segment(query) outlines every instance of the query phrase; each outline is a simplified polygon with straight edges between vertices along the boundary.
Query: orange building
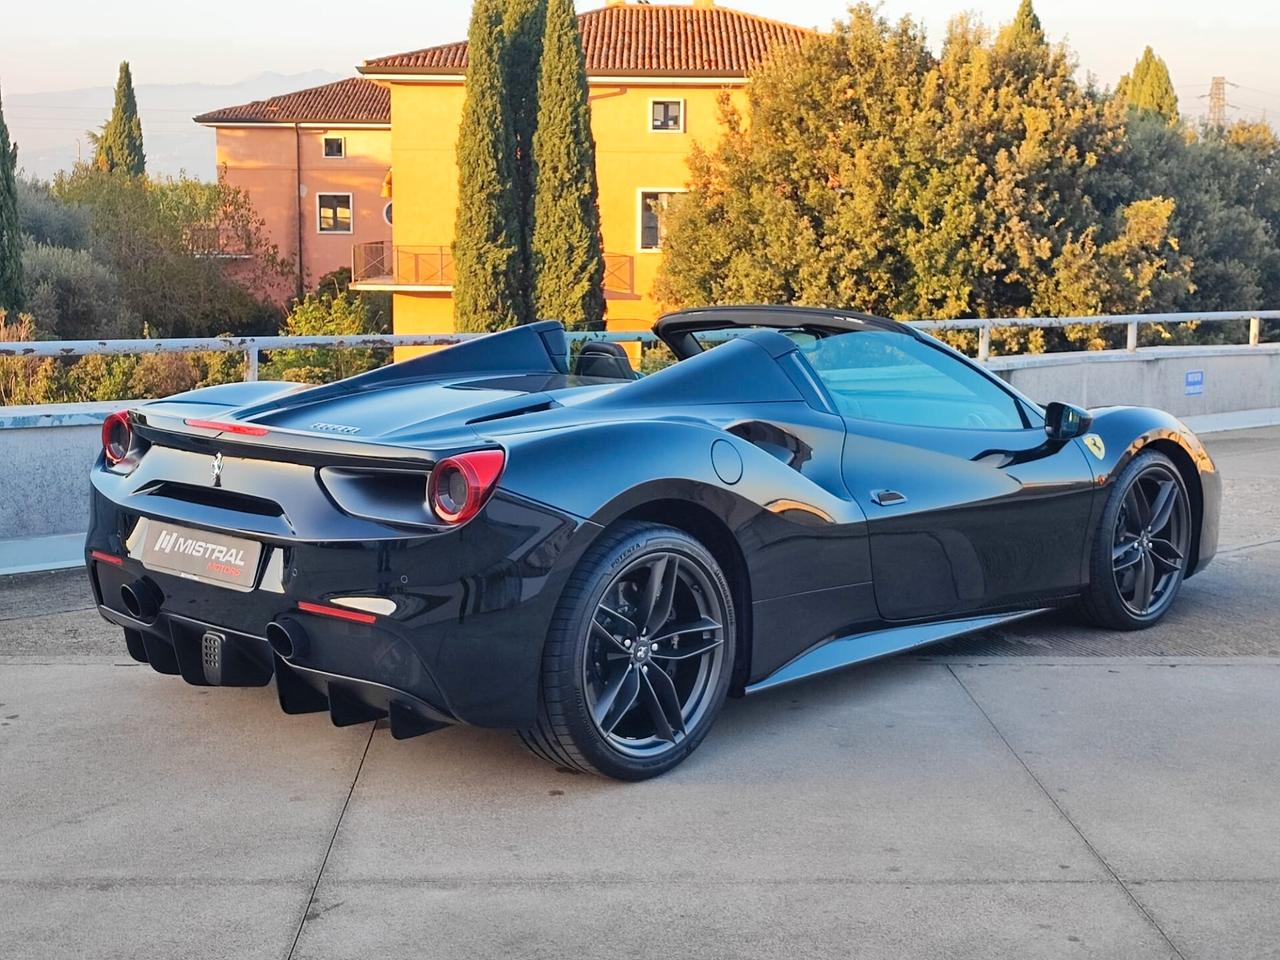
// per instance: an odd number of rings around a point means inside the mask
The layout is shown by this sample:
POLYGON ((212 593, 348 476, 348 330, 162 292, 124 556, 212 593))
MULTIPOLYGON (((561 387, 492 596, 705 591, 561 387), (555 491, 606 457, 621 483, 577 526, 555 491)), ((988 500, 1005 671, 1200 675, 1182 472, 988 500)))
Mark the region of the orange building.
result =
POLYGON ((386 180, 391 163, 390 98, 387 88, 359 77, 242 105, 220 109, 195 117, 196 122, 216 129, 217 166, 231 184, 246 190, 272 241, 294 265, 295 275, 272 293, 281 304, 313 288, 322 275, 351 263, 352 246, 387 241, 391 236, 392 209, 386 180))
MULTIPOLYGON (((662 254, 658 209, 687 187, 689 153, 694 142, 713 146, 722 134, 717 101, 724 92, 743 107, 749 74, 779 45, 799 44, 809 31, 697 0, 688 6, 610 1, 606 7, 579 15, 592 107, 606 264, 607 323, 611 330, 647 329, 661 310, 651 293, 662 254)), ((458 193, 456 147, 464 95, 467 43, 459 42, 365 61, 358 71, 389 90, 391 118, 390 149, 396 213, 390 239, 355 240, 352 261, 356 288, 392 291, 394 324, 397 333, 453 332, 453 242, 458 193)))

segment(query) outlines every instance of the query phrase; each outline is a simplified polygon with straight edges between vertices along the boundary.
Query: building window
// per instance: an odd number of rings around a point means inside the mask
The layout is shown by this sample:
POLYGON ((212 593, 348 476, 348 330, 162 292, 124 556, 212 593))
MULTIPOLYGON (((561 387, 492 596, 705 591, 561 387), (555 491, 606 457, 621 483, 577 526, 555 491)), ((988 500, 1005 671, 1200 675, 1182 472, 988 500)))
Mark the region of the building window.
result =
POLYGON ((384 206, 383 215, 384 220, 388 225, 392 225, 393 221, 392 217, 393 213, 392 209, 393 203, 389 202, 384 206))
POLYGON ((653 100, 651 104, 651 130, 657 132, 684 132, 684 100, 653 100))
POLYGON ((323 138, 323 156, 327 159, 339 159, 345 157, 345 137, 329 137, 327 136, 323 138))
POLYGON ((664 232, 660 216, 667 210, 677 193, 676 191, 642 191, 640 195, 640 250, 645 251, 660 251, 664 232))
POLYGON ((318 205, 318 232, 323 233, 352 233, 352 196, 348 193, 342 194, 319 194, 317 199, 318 205))

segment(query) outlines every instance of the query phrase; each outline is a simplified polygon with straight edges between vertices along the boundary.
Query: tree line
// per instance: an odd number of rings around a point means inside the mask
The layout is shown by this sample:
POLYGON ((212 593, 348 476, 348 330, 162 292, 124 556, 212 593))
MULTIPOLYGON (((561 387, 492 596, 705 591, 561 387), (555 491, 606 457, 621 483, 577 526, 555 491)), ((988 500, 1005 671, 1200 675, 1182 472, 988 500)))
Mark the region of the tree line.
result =
MULTIPOLYGON (((849 307, 903 319, 983 318, 1256 309, 1280 305, 1280 145, 1269 125, 1240 123, 1222 129, 1183 120, 1165 63, 1148 48, 1114 92, 1076 81, 1076 61, 1067 47, 1048 42, 1030 0, 1023 0, 1014 21, 994 33, 966 15, 953 20, 938 54, 931 52, 919 25, 907 18, 891 23, 868 4, 852 8, 848 19, 797 49, 781 51, 752 78, 745 117, 722 103, 726 134, 719 144, 693 152, 689 193, 665 217, 664 257, 656 293, 672 307, 755 301, 849 307)), ((1004 331, 994 343, 1001 351, 1113 347, 1121 334, 1086 324, 1059 331, 1004 331)), ((1152 328, 1143 332, 1147 341, 1239 335, 1238 331, 1152 328)))
POLYGON ((456 329, 466 332, 493 331, 547 317, 559 320, 574 329, 600 327, 604 316, 604 261, 599 214, 595 146, 591 130, 587 80, 581 38, 572 0, 475 0, 469 33, 467 85, 458 143, 459 201, 456 224, 454 308, 456 329))

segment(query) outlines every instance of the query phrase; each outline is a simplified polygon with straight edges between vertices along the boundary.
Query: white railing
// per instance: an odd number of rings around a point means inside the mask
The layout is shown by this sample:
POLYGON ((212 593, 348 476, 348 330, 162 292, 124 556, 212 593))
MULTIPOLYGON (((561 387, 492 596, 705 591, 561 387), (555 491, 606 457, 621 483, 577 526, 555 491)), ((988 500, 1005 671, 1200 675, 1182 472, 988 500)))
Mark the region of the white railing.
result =
MULTIPOLYGON (((260 352, 290 349, 369 349, 424 346, 443 347, 490 335, 482 333, 461 334, 243 337, 50 341, 0 342, 0 358, 53 358, 98 355, 109 356, 172 353, 224 352, 245 354, 247 358, 247 381, 258 380, 260 352)), ((618 342, 653 342, 653 334, 643 332, 621 333, 586 332, 566 334, 572 340, 608 340, 618 342)))
POLYGON ((1177 325, 1191 323, 1216 323, 1247 320, 1249 324, 1248 345, 1257 346, 1260 341, 1262 320, 1280 320, 1280 310, 1263 311, 1232 311, 1193 313, 1133 314, 1054 318, 997 318, 977 320, 970 319, 931 321, 912 321, 910 325, 926 331, 949 330, 979 330, 977 358, 984 362, 990 358, 991 332, 997 329, 1038 328, 1059 328, 1081 325, 1122 326, 1127 328, 1126 350, 1134 353, 1138 348, 1140 325, 1177 325))
MULTIPOLYGON (((258 380, 260 353, 266 351, 289 349, 367 349, 421 346, 447 347, 489 334, 425 334, 403 335, 232 337, 207 338, 0 342, 0 357, 69 357, 95 355, 135 355, 157 353, 229 352, 247 355, 247 380, 258 380)), ((985 363, 990 357, 992 330, 1023 328, 1058 328, 1080 325, 1121 326, 1127 327, 1127 351, 1137 351, 1141 325, 1178 325, 1193 323, 1249 322, 1248 346, 1257 346, 1261 339, 1261 321, 1280 320, 1280 310, 1162 314, 1112 315, 1056 318, 1006 318, 911 321, 908 325, 925 331, 978 330, 977 359, 985 363)), ((647 343, 656 340, 650 332, 568 332, 569 340, 600 340, 647 343)))

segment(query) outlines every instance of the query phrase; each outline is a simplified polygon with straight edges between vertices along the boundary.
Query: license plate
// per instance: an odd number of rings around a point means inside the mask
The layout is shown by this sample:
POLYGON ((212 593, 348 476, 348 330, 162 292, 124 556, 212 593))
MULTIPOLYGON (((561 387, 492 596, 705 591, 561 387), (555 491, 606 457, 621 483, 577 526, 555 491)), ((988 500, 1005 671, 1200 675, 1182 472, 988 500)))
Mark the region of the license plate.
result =
POLYGON ((245 592, 253 591, 262 545, 254 541, 213 532, 201 531, 153 521, 145 521, 146 526, 140 550, 131 549, 146 568, 245 592))

